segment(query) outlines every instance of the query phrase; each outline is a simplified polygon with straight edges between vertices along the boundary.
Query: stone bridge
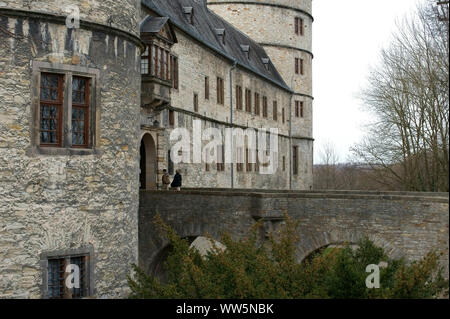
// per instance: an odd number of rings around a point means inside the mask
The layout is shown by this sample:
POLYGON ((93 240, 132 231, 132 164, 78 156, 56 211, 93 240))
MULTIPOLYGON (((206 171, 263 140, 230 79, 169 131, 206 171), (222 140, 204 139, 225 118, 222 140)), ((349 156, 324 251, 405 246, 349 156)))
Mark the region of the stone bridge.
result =
POLYGON ((167 255, 167 243, 160 235, 153 225, 153 217, 158 213, 175 229, 180 236, 191 239, 208 234, 220 242, 222 232, 228 232, 235 239, 245 236, 255 221, 263 219, 264 230, 269 231, 284 221, 285 213, 300 222, 299 229, 300 242, 298 248, 298 255, 300 260, 316 250, 332 244, 355 243, 361 238, 367 236, 386 251, 390 257, 404 257, 410 261, 419 259, 432 249, 443 253, 441 261, 448 279, 449 249, 449 193, 358 192, 337 191, 321 192, 267 191, 257 190, 201 189, 202 190, 164 191, 144 191, 140 192, 139 231, 139 265, 150 273, 158 273, 167 255))

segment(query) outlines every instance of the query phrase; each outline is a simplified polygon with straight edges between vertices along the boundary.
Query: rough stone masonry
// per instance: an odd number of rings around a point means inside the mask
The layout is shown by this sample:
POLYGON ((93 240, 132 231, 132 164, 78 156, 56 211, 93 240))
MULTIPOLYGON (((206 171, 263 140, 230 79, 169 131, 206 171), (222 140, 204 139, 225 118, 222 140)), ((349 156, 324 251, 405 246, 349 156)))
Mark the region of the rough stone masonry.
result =
MULTIPOLYGON (((68 29, 65 24, 67 13, 64 8, 75 1, 30 1, 0 0, 0 284, 0 298, 43 298, 47 266, 51 263, 45 256, 53 252, 53 259, 63 254, 86 253, 90 263, 96 270, 90 274, 90 284, 96 297, 125 297, 127 293, 127 277, 131 264, 137 261, 137 227, 139 156, 138 150, 139 140, 140 77, 139 61, 141 46, 139 28, 140 5, 138 1, 120 0, 77 1, 81 15, 81 29, 68 29), (64 136, 63 147, 48 150, 39 145, 39 124, 35 122, 39 112, 40 75, 47 72, 63 75, 65 92, 70 89, 70 83, 76 75, 89 78, 91 103, 90 148, 81 149, 68 146, 70 135, 64 136)), ((62 115, 65 128, 70 121, 69 113, 62 115)), ((65 93, 64 107, 70 102, 65 93)))

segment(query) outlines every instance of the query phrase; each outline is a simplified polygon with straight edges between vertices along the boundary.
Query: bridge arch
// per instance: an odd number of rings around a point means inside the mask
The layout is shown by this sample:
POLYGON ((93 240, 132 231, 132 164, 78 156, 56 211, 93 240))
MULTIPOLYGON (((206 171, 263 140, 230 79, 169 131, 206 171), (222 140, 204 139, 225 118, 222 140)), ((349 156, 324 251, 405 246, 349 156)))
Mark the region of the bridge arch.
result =
MULTIPOLYGON (((166 276, 166 272, 164 268, 164 264, 167 260, 169 255, 173 249, 172 245, 165 241, 165 245, 154 255, 148 269, 147 268, 147 273, 152 275, 159 279, 160 281, 165 282, 167 278, 166 276)), ((191 236, 183 238, 183 239, 187 240, 191 248, 195 248, 199 251, 200 255, 204 256, 212 249, 212 245, 207 237, 201 236, 191 236)), ((217 248, 220 249, 224 249, 225 247, 222 243, 218 241, 213 239, 217 248)))
POLYGON ((324 231, 320 233, 309 234, 305 236, 300 235, 300 242, 297 248, 299 261, 303 261, 303 260, 321 249, 334 245, 343 245, 347 244, 352 245, 357 245, 359 240, 368 237, 377 246, 383 248, 388 257, 397 259, 403 256, 402 252, 387 241, 380 237, 356 231, 342 230, 335 230, 333 231, 324 231))

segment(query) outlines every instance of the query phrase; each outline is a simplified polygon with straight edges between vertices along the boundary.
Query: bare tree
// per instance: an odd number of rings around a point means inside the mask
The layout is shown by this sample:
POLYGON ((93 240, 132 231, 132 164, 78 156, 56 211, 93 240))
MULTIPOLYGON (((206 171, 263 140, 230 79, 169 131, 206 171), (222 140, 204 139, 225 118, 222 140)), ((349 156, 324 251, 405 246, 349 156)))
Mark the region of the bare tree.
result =
POLYGON ((338 169, 339 157, 336 151, 335 145, 330 141, 326 141, 322 146, 319 155, 319 160, 321 164, 316 166, 314 172, 314 184, 316 189, 339 189, 340 182, 338 176, 338 169))
POLYGON ((362 142, 353 148, 353 152, 361 161, 370 165, 378 182, 392 188, 397 188, 399 184, 401 189, 419 191, 449 191, 449 163, 449 73, 448 22, 438 18, 434 4, 420 5, 415 16, 406 19, 401 23, 391 45, 381 53, 381 64, 371 71, 368 87, 362 93, 363 101, 376 120, 368 128, 368 133, 362 142))

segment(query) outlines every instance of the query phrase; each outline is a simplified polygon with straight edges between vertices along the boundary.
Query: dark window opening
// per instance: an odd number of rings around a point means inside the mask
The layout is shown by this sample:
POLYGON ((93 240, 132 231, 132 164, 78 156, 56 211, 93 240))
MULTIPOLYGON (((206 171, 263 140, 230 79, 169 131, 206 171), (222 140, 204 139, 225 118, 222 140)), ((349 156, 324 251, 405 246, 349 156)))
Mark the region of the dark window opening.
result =
POLYGON ((223 105, 224 103, 224 82, 222 78, 218 77, 217 78, 217 103, 223 105))
POLYGON ((303 36, 304 34, 304 20, 301 18, 296 17, 295 20, 295 34, 303 36))
POLYGON ((64 75, 43 73, 41 76, 40 101, 40 145, 45 146, 62 147, 62 129, 63 97, 64 75))
POLYGON ((298 148, 297 146, 293 146, 293 175, 298 175, 298 148))
POLYGON ((243 100, 242 91, 242 87, 238 86, 236 86, 236 109, 241 110, 242 110, 243 106, 243 100))
POLYGON ((224 171, 225 169, 225 156, 224 145, 218 145, 217 148, 217 156, 218 160, 217 167, 217 171, 224 171))
POLYGON ((246 171, 248 172, 252 172, 253 170, 253 165, 254 164, 250 163, 251 150, 250 151, 247 147, 246 152, 246 171))
POLYGON ((259 172, 260 168, 259 157, 259 149, 256 149, 256 155, 255 153, 256 157, 255 170, 255 172, 259 172))
POLYGON ((260 98, 258 93, 255 93, 255 115, 260 115, 260 98))
POLYGON ((89 125, 89 79, 80 77, 76 77, 74 76, 72 80, 72 145, 75 147, 88 147, 89 125))
POLYGON ((263 117, 266 118, 268 117, 268 101, 266 96, 264 96, 263 99, 263 117))
POLYGON ((199 107, 198 94, 194 93, 194 98, 193 102, 194 106, 194 111, 197 112, 199 111, 199 107))
POLYGON ((175 112, 173 110, 169 110, 169 125, 170 127, 174 127, 175 123, 175 112))
POLYGON ((246 112, 252 113, 252 99, 251 90, 247 89, 245 91, 245 106, 246 112))
POLYGON ((171 61, 170 65, 171 73, 172 86, 174 89, 178 89, 179 85, 178 66, 178 58, 174 56, 170 56, 171 61))
POLYGON ((48 296, 51 299, 78 299, 90 296, 89 295, 89 276, 87 263, 88 261, 88 256, 78 256, 74 257, 69 257, 50 259, 48 261, 48 282, 47 280, 48 296), (79 272, 79 278, 75 276, 72 280, 73 288, 69 288, 66 286, 66 282, 70 273, 66 272, 67 268, 70 265, 78 266, 79 272), (75 280, 79 279, 78 284, 77 286, 75 280))
POLYGON ((242 161, 243 159, 243 149, 241 148, 237 148, 237 159, 236 168, 237 172, 242 172, 244 167, 244 165, 242 161))
POLYGON ((277 101, 273 101, 273 119, 274 121, 278 121, 278 112, 277 101))

